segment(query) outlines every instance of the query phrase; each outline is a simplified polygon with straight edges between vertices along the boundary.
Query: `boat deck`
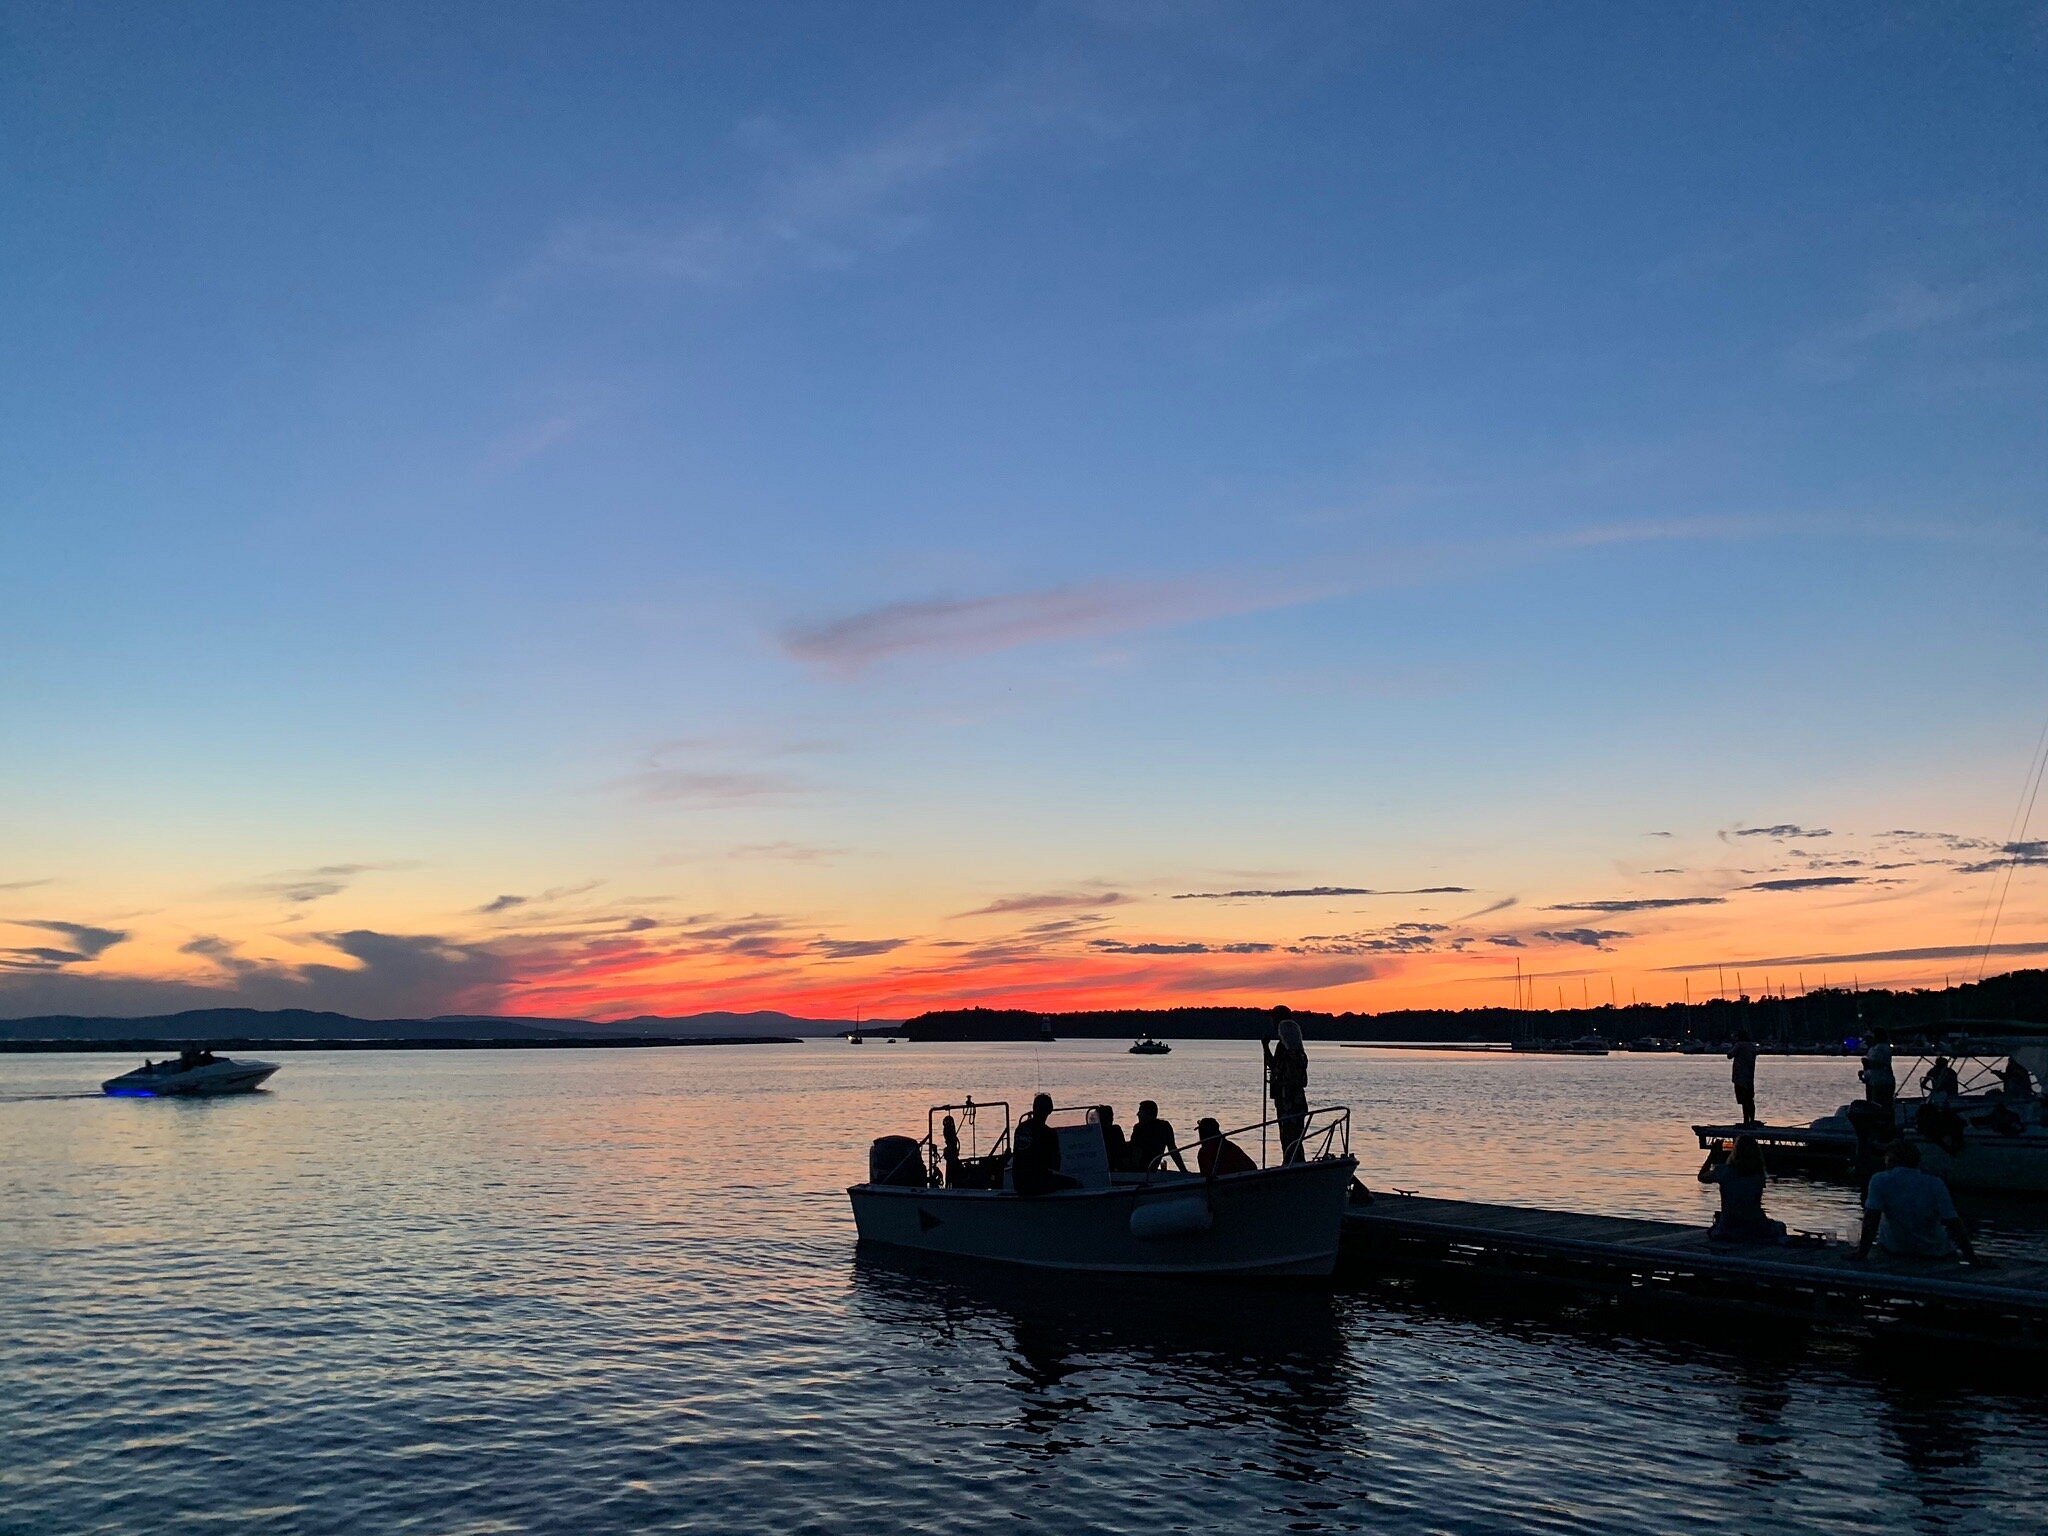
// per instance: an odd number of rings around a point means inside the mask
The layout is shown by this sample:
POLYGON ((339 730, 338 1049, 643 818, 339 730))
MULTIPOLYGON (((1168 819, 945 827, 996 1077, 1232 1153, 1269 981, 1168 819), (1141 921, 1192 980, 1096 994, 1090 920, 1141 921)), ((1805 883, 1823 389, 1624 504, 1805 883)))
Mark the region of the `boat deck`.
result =
POLYGON ((1856 1139, 1852 1132, 1818 1130, 1805 1126, 1781 1126, 1732 1124, 1691 1126, 1702 1151, 1717 1143, 1747 1136, 1756 1141, 1773 1167, 1847 1167, 1855 1159, 1856 1139))
POLYGON ((1466 1277, 1519 1284, 1534 1276, 1591 1292, 1642 1299, 1748 1304, 1830 1321, 1892 1321, 1994 1335, 2007 1342, 2048 1348, 2048 1263, 2002 1262, 1985 1269, 1946 1262, 1905 1262, 1876 1255, 1861 1263, 1838 1241, 1808 1246, 1748 1245, 1713 1242, 1703 1227, 1678 1223, 1381 1193, 1347 1216, 1347 1250, 1354 1263, 1369 1268, 1462 1272, 1466 1277))

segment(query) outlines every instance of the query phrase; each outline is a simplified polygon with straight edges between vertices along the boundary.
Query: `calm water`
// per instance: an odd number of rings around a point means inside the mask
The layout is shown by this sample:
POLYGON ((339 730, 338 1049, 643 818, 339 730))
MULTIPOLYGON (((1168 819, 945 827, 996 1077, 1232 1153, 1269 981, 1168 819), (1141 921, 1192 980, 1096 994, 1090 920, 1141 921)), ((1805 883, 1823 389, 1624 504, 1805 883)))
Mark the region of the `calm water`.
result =
MULTIPOLYGON (((1166 1059, 1129 1058, 1117 1045, 957 1047, 827 1045, 660 1051, 288 1055, 270 1094, 200 1103, 63 1098, 123 1065, 110 1057, 0 1057, 0 1530, 447 1532, 1146 1530, 1713 1532, 2039 1530, 2048 1489, 2048 1399, 1900 1374, 1848 1347, 1782 1352, 1623 1335, 1580 1324, 1476 1317, 1399 1294, 976 1280, 855 1259, 845 1194, 875 1132, 921 1128, 926 1104, 966 1093, 1109 1099, 1124 1115, 1149 1095, 1185 1130, 1210 1109, 1230 1124, 1259 1118, 1252 1047, 1184 1044, 1166 1059)), ((1352 1102, 1367 1179, 1380 1187, 1706 1220, 1687 1123, 1730 1111, 1725 1062, 1678 1058, 1481 1058, 1317 1048, 1314 1097, 1352 1102)), ((1806 1118, 1849 1096, 1852 1063, 1765 1061, 1758 1076, 1767 1115, 1806 1118)), ((1783 1181, 1771 1205, 1799 1227, 1852 1230, 1852 1191, 1783 1181)), ((2048 1211, 1992 1210, 1987 1248, 2039 1253, 2048 1211)))

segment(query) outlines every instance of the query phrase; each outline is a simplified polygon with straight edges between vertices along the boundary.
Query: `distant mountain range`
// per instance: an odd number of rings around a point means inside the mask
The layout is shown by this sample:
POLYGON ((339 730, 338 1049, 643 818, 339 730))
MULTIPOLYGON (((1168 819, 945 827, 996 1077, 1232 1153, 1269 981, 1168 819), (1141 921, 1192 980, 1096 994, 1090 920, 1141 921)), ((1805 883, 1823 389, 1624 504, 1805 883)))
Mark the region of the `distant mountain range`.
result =
MULTIPOLYGON (((295 1009, 273 1010, 218 1008, 142 1017, 99 1017, 49 1015, 0 1021, 0 1042, 67 1040, 157 1040, 179 1042, 211 1040, 531 1040, 618 1037, 681 1039, 743 1036, 828 1037, 851 1029, 853 1021, 805 1019, 773 1011, 707 1013, 684 1016, 643 1016, 615 1021, 447 1014, 430 1018, 365 1020, 338 1013, 295 1009)), ((896 1033, 895 1021, 866 1021, 862 1030, 882 1034, 896 1033)))

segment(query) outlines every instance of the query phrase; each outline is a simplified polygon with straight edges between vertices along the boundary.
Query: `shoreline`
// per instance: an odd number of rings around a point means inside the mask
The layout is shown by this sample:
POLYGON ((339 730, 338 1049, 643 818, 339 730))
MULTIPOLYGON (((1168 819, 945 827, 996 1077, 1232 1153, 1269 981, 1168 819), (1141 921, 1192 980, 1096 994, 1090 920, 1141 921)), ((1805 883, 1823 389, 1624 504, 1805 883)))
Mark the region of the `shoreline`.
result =
MULTIPOLYGON (((343 1051, 624 1049, 733 1045, 792 1045, 804 1043, 798 1036, 709 1036, 693 1038, 637 1037, 617 1039, 570 1037, 545 1037, 536 1039, 403 1037, 390 1039, 333 1039, 238 1037, 203 1037, 206 1047, 217 1051, 256 1050, 275 1052, 334 1050, 343 1051)), ((173 1052, 194 1041, 154 1036, 109 1040, 54 1040, 0 1041, 0 1054, 121 1054, 173 1052)))

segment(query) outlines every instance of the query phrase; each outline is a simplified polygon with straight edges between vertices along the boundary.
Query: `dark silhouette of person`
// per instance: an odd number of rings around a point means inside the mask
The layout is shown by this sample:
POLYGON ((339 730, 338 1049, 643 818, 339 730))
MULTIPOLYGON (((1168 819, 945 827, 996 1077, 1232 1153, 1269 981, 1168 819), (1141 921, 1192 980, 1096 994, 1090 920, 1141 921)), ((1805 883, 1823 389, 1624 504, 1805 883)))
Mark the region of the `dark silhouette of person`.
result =
POLYGON ((1225 1175, 1258 1171, 1258 1165, 1242 1149, 1222 1134, 1218 1120, 1212 1117, 1205 1117, 1197 1121, 1198 1143, 1198 1164, 1201 1174, 1213 1179, 1225 1175))
POLYGON ((1966 1123, 1962 1115, 1953 1107, 1951 1091, 1942 1090, 1934 1093, 1917 1109, 1914 1120, 1914 1131, 1953 1156, 1962 1152, 1965 1140, 1966 1123))
POLYGON ((1035 1096, 1031 1111, 1021 1118, 1013 1135, 1012 1172, 1013 1188, 1018 1195, 1034 1197, 1079 1187, 1079 1180, 1060 1171, 1060 1152, 1057 1132, 1046 1122, 1055 1107, 1051 1095, 1040 1093, 1035 1096))
POLYGON ((2015 1058, 2009 1058, 2005 1067, 2001 1070, 2000 1079, 2002 1093, 2007 1099, 2024 1101, 2032 1099, 2034 1086, 2027 1068, 2015 1058))
POLYGON ((1960 1091, 1959 1075, 1947 1055, 1937 1055, 1928 1072, 1923 1076, 1921 1086, 1930 1096, 1940 1094, 1957 1095, 1960 1091))
POLYGON ((1768 1175, 1760 1146, 1752 1136, 1737 1137, 1731 1149, 1719 1145, 1711 1151, 1698 1174, 1699 1182, 1719 1185, 1721 1206, 1712 1224, 1709 1235, 1717 1240, 1739 1242, 1773 1242, 1785 1236, 1785 1226, 1765 1215, 1762 1202, 1768 1175))
POLYGON ((946 1114, 942 1121, 943 1160, 946 1186, 952 1188, 961 1188, 961 1168, 960 1143, 956 1121, 951 1114, 946 1114))
POLYGON ((1866 1100, 1889 1116, 1896 1096, 1896 1080, 1892 1050, 1885 1030, 1874 1029, 1863 1057, 1859 1077, 1865 1085, 1866 1100))
POLYGON ((1871 1179, 1865 1197, 1861 1236, 1854 1257, 1866 1259, 1874 1243, 1891 1256, 1912 1259, 1938 1259, 1959 1256, 1969 1264, 1980 1264, 1945 1182, 1921 1169, 1918 1149, 1902 1138, 1889 1151, 1886 1170, 1871 1179))
POLYGON ((1109 1167, 1113 1170, 1124 1168, 1128 1160, 1128 1145, 1126 1135, 1122 1127, 1116 1122, 1115 1113, 1111 1106, 1104 1105, 1097 1108, 1097 1119, 1103 1134, 1109 1167))
POLYGON ((1759 1049, 1746 1030, 1738 1030, 1728 1054, 1731 1061, 1731 1076, 1735 1096, 1741 1108, 1743 1125, 1757 1124, 1755 1108, 1755 1072, 1759 1049))
POLYGON ((1307 1080, 1308 1062, 1300 1024, 1284 1007, 1278 1025, 1278 1042, 1270 1044, 1262 1040, 1269 1094, 1278 1126, 1285 1161, 1292 1162, 1304 1159, 1302 1146, 1307 1116, 1307 1080))
POLYGON ((1178 1146, 1172 1124, 1160 1117, 1156 1102, 1148 1099, 1139 1103, 1136 1123, 1129 1134, 1127 1145, 1127 1165, 1133 1171, 1146 1172, 1168 1156, 1183 1173, 1188 1170, 1178 1146))

